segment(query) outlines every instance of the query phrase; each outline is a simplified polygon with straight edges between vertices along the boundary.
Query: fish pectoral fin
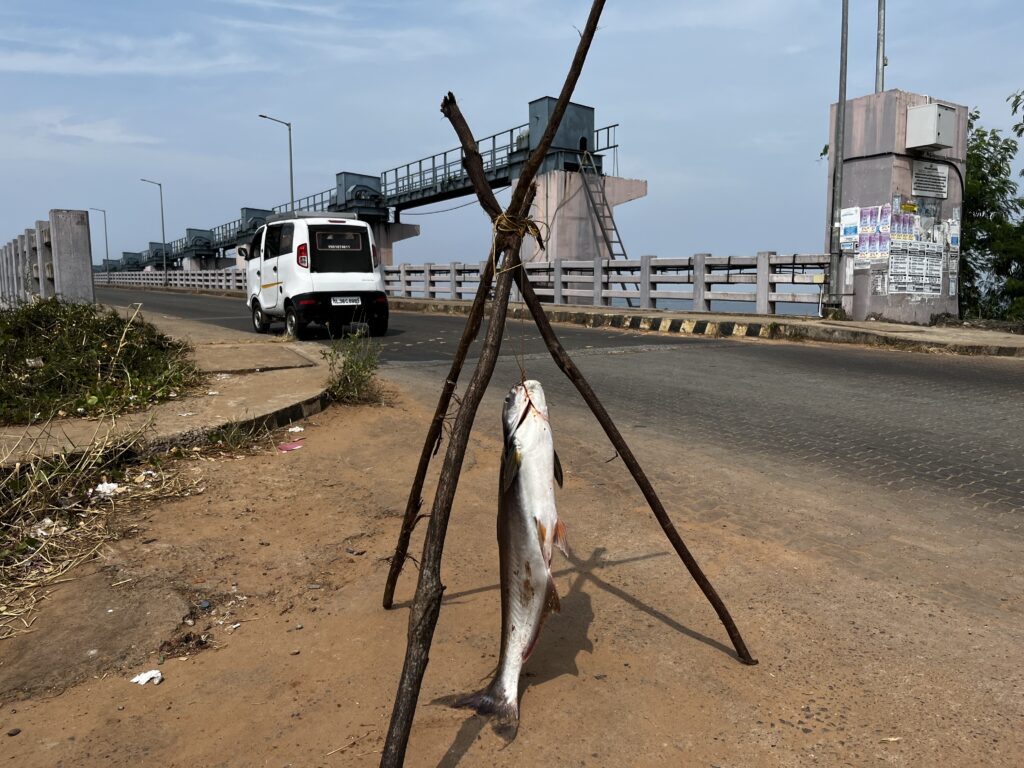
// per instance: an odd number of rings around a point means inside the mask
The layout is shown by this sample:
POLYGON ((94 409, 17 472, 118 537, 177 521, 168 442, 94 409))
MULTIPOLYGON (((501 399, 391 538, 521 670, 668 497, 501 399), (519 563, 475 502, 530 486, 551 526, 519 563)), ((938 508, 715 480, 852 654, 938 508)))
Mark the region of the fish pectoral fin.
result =
POLYGON ((547 583, 547 589, 545 605, 545 612, 548 613, 553 612, 557 613, 560 612, 560 601, 554 581, 550 576, 547 583))
POLYGON ((501 468, 501 482, 502 492, 507 492, 516 478, 521 462, 521 456, 515 448, 514 443, 509 442, 503 456, 501 468))
POLYGON ((560 488, 563 487, 563 479, 564 481, 563 471, 557 451, 554 451, 554 476, 557 483, 560 488))
POLYGON ((569 553, 566 529, 565 525, 560 519, 556 523, 554 533, 554 544, 562 553, 567 558, 569 558, 569 553))

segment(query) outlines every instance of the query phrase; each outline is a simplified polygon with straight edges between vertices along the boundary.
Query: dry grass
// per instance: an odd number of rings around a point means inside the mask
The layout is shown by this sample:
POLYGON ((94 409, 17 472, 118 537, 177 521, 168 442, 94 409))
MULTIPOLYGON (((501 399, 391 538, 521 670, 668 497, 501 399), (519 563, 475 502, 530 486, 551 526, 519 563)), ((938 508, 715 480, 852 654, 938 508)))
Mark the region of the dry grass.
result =
POLYGON ((116 514, 160 500, 192 493, 197 481, 183 479, 182 474, 139 455, 141 429, 122 435, 108 435, 101 424, 90 447, 9 464, 11 455, 34 455, 33 448, 53 439, 45 429, 38 438, 17 444, 7 456, 0 456, 0 635, 0 640, 32 629, 34 606, 45 597, 45 588, 70 578, 68 573, 78 565, 95 557, 105 541, 117 536, 113 523, 116 514))

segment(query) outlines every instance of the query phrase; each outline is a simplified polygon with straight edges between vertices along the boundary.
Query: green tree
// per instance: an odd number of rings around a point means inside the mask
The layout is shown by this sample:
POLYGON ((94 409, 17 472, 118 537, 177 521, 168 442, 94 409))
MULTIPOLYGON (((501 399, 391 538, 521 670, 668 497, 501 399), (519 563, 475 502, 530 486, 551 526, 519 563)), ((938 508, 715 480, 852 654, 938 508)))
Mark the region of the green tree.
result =
MULTIPOLYGON (((1024 320, 1024 223, 1020 220, 1024 207, 1024 199, 1018 195, 1018 186, 1013 177, 1012 165, 1017 155, 1018 143, 1015 139, 1002 136, 1000 130, 978 127, 979 111, 970 112, 960 265, 961 283, 961 315, 968 316, 1001 317, 1024 320)), ((1016 101, 1012 95, 1010 100, 1015 112, 1022 106, 1023 99, 1016 101)), ((1024 133, 1024 124, 1013 129, 1024 133)))

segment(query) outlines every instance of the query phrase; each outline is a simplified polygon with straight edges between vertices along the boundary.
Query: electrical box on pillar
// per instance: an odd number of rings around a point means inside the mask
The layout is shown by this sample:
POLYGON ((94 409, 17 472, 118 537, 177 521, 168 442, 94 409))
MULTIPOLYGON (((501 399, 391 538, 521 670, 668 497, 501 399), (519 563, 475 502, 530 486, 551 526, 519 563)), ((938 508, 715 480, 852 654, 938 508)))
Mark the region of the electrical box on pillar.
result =
MULTIPOLYGON (((889 90, 846 101, 845 140, 838 221, 840 245, 839 291, 846 316, 856 320, 873 318, 927 324, 937 314, 958 315, 958 288, 960 233, 966 163, 968 108, 900 90, 889 90)), ((835 163, 834 148, 830 146, 829 200, 835 163)), ((830 242, 833 222, 830 216, 826 223, 826 245, 830 242)), ((833 104, 831 118, 834 129, 837 109, 833 104)))

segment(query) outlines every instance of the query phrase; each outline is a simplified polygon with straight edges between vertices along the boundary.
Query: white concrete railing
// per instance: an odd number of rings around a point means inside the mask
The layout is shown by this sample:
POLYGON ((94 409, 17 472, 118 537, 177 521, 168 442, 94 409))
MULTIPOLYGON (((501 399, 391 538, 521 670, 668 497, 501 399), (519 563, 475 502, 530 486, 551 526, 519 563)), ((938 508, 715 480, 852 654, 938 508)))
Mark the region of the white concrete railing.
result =
MULTIPOLYGON (((168 271, 166 287, 180 289, 227 291, 244 293, 246 286, 246 276, 243 270, 219 270, 168 271)), ((162 271, 137 272, 119 271, 107 273, 99 272, 94 275, 95 285, 102 286, 108 284, 118 286, 140 286, 150 288, 158 288, 165 287, 162 271)))
MULTIPOLYGON (((614 300, 628 300, 634 308, 666 307, 670 301, 691 301, 693 311, 711 312, 711 301, 753 303, 758 314, 775 314, 777 303, 820 304, 829 258, 827 254, 782 254, 763 252, 753 256, 715 256, 703 254, 680 258, 657 258, 649 256, 626 260, 532 262, 525 265, 537 295, 551 304, 589 304, 595 306, 610 306, 614 300)), ((472 299, 476 291, 482 264, 456 263, 447 264, 402 265, 385 268, 386 289, 390 296, 435 299, 472 299)))
MULTIPOLYGON (((753 304, 757 314, 775 314, 777 303, 820 304, 829 258, 828 254, 780 254, 764 251, 754 256, 717 256, 702 254, 680 258, 657 258, 649 256, 626 260, 532 262, 525 265, 538 296, 552 304, 586 304, 609 307, 614 300, 627 301, 635 308, 658 308, 674 301, 692 302, 692 311, 711 312, 711 302, 737 302, 753 304)), ((385 288, 391 297, 435 299, 472 299, 477 289, 482 264, 448 263, 384 267, 385 288)), ((207 290, 245 291, 245 274, 239 270, 207 270, 168 273, 168 287, 207 290)), ((109 284, 161 287, 164 279, 161 272, 118 272, 109 274, 109 284)), ((107 278, 99 272, 95 282, 102 286, 107 278)))

